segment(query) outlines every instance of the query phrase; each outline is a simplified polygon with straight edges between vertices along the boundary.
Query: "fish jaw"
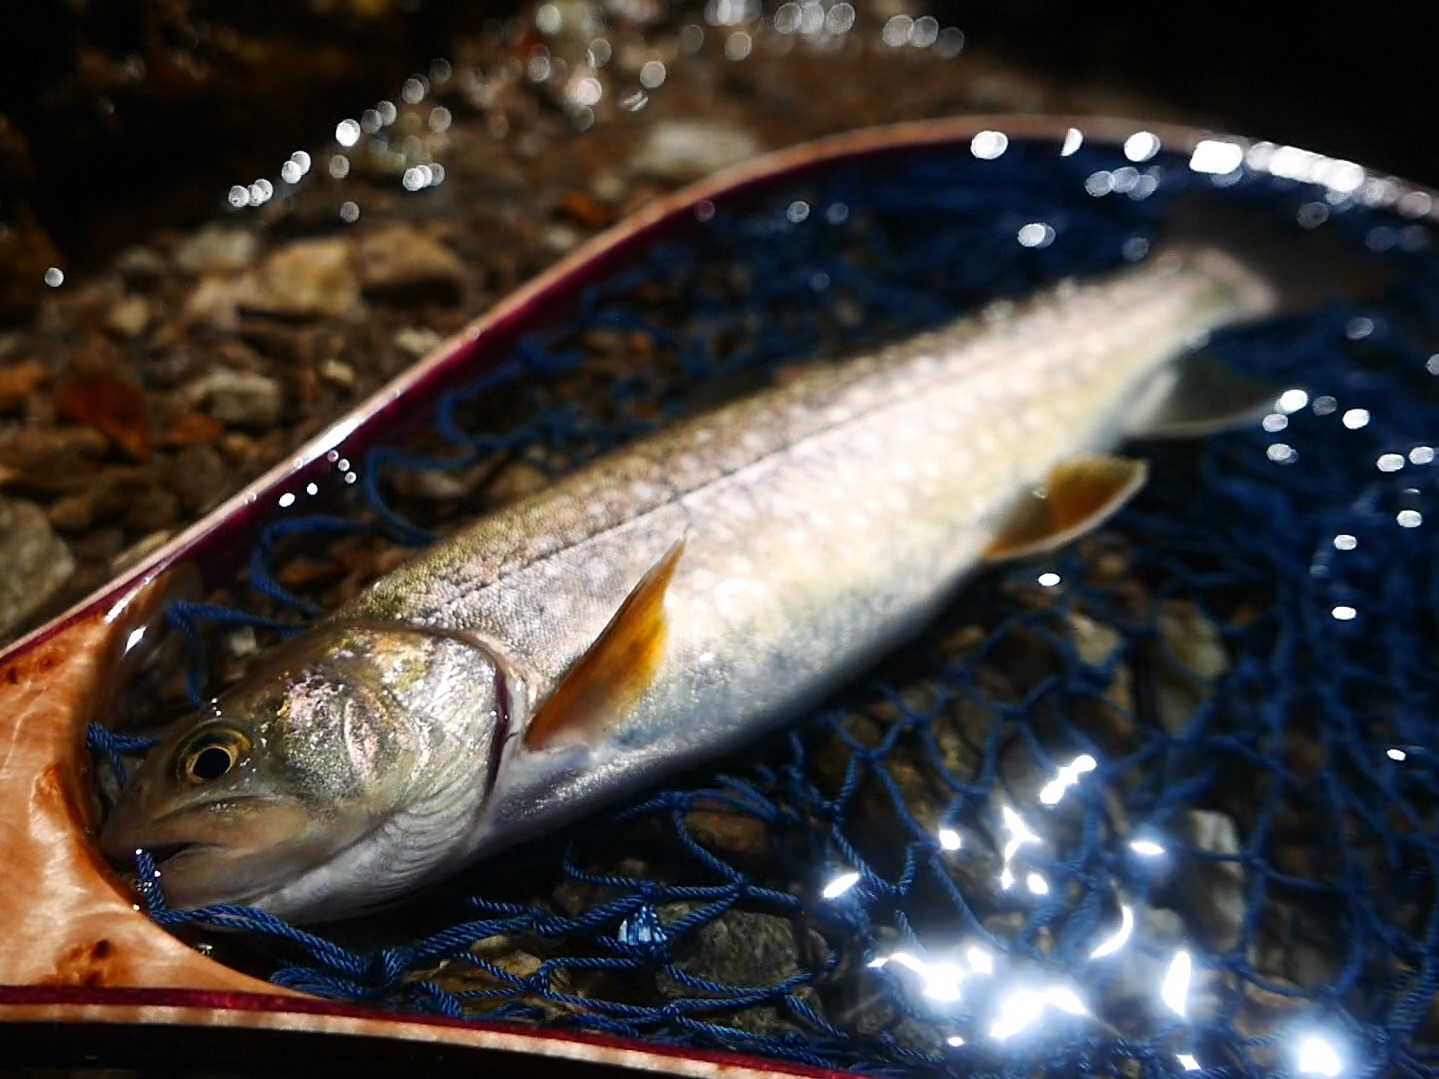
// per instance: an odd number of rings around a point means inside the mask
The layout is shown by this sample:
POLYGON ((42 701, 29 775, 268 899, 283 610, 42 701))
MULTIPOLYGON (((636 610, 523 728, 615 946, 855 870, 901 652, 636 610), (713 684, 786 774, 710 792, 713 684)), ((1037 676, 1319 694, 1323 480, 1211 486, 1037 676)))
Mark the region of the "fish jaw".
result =
POLYGON ((147 799, 142 795, 121 801, 101 832, 100 845, 106 855, 120 864, 132 859, 144 849, 155 861, 155 874, 169 906, 188 910, 221 903, 261 904, 267 894, 282 889, 318 857, 333 840, 333 820, 322 827, 299 803, 274 800, 240 799, 210 803, 152 819, 148 815, 147 799))
POLYGON ((247 904, 299 922, 345 914, 454 870, 488 794, 492 755, 504 747, 511 678, 488 646, 461 635, 396 623, 332 621, 319 624, 285 643, 239 683, 153 748, 118 798, 99 839, 103 852, 124 865, 141 849, 157 855, 160 886, 169 905, 187 909, 219 903, 247 904), (407 841, 417 817, 442 833, 434 845, 407 841))

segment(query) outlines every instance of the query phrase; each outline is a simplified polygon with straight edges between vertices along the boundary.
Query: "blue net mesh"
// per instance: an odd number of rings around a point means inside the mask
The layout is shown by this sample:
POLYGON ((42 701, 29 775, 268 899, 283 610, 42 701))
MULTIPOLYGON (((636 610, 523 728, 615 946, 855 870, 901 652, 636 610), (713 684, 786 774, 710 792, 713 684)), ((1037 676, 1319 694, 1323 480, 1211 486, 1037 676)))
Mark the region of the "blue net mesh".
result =
MULTIPOLYGON (((303 931, 243 907, 173 912, 153 884, 141 888, 156 920, 181 933, 244 929, 203 938, 224 959, 292 988, 391 1009, 548 1023, 880 1074, 1312 1074, 1429 1074, 1439 1063, 1435 806, 1439 682, 1433 445, 1439 438, 1439 270, 1425 226, 1308 185, 1253 175, 1220 184, 1163 155, 1140 169, 1101 146, 1061 158, 1052 144, 1015 143, 995 161, 943 149, 839 168, 755 205, 723 207, 706 227, 652 248, 638 265, 586 289, 571 320, 523 340, 503 365, 446 396, 415 440, 335 463, 344 493, 322 516, 296 508, 275 518, 249 559, 248 588, 170 610, 195 703, 238 669, 234 641, 285 633, 393 561, 393 544, 421 544, 527 489, 792 362, 835 355, 943 322, 990 299, 1143 257, 1184 195, 1243 205, 1275 222, 1303 221, 1398 271, 1377 299, 1338 301, 1214 337, 1211 350, 1289 391, 1264 423, 1197 441, 1134 446, 1153 464, 1152 483, 1111 526, 1052 557, 980 575, 928 632, 817 713, 749 753, 529 848, 465 871, 440 890, 370 920, 303 931)), ((142 744, 95 729, 91 745, 118 769, 142 744)))

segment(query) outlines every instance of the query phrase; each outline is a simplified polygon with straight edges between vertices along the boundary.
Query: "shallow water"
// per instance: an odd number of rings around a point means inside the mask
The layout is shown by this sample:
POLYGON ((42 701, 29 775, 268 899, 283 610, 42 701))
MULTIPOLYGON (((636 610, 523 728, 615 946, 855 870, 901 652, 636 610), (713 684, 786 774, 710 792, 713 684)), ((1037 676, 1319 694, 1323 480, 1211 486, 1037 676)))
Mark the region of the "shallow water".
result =
MULTIPOLYGON (((1275 384, 1276 408, 1244 429, 1192 442, 1132 445, 1155 465, 1150 487, 1109 528, 1053 556, 979 577, 928 633, 783 737, 534 848, 480 867, 401 910, 311 938, 237 911, 157 915, 169 925, 248 925, 244 954, 225 936, 209 944, 288 985, 397 1008, 552 1022, 881 1073, 926 1066, 946 1073, 1219 1068, 1235 1073, 1401 1073, 1437 1063, 1432 936, 1439 931, 1434 840, 1436 563, 1433 447, 1439 439, 1439 266, 1421 198, 1375 207, 1390 192, 1360 170, 1270 155, 1270 169, 1319 177, 1325 185, 1227 165, 1236 151, 1217 145, 1193 159, 1135 140, 1120 147, 1009 140, 990 132, 969 144, 835 167, 756 202, 731 205, 650 250, 637 268, 594 283, 573 318, 529 335, 506 364, 448 398, 410 445, 336 456, 330 489, 295 490, 277 504, 248 585, 219 597, 249 617, 294 622, 303 603, 327 608, 395 558, 380 537, 444 532, 621 442, 794 363, 822 362, 1053 281, 1147 257, 1183 195, 1241 207, 1278 230, 1302 263, 1316 235, 1386 265, 1391 281, 1377 297, 1332 299, 1280 319, 1215 335, 1210 350, 1275 384)), ((253 631, 202 607, 171 612, 202 641, 219 680, 243 666, 253 631)), ((153 684, 177 684, 179 663, 152 672, 153 684)), ((196 693, 218 683, 197 668, 196 693)))

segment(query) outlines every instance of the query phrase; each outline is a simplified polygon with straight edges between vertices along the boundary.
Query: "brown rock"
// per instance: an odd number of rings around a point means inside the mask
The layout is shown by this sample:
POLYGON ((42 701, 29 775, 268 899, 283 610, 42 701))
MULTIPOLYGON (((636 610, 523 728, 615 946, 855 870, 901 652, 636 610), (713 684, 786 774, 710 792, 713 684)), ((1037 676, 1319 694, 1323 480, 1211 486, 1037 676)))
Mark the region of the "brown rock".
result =
POLYGON ((53 477, 58 477, 104 455, 108 445, 106 438, 100 432, 88 427, 64 426, 60 427, 23 427, 0 441, 0 465, 8 465, 22 472, 36 472, 43 470, 53 477))
POLYGON ((236 279, 226 276, 210 276, 201 279, 186 299, 184 306, 184 315, 188 321, 205 324, 226 331, 233 330, 237 322, 237 309, 243 297, 248 295, 251 286, 246 279, 236 279))
POLYGON ((231 472, 215 448, 207 443, 187 446, 177 454, 168 467, 168 483, 189 513, 198 514, 217 504, 232 487, 231 472))
POLYGON ((737 857, 752 866, 765 863, 770 858, 772 841, 770 827, 762 820, 721 803, 701 803, 688 813, 684 820, 685 827, 701 845, 722 856, 737 857))
POLYGON ((448 305, 460 300, 465 272, 465 266, 447 247, 414 227, 404 224, 396 224, 363 236, 359 245, 362 287, 367 296, 386 299, 428 299, 448 305))
POLYGON ((139 285, 147 285, 159 280, 165 275, 166 265, 164 260, 153 248, 137 245, 127 249, 118 256, 115 262, 115 268, 126 281, 139 285))
POLYGON ((162 443, 168 446, 187 446, 215 441, 223 432, 223 426, 212 417, 199 413, 187 413, 177 418, 167 429, 162 437, 162 443))
POLYGON ((105 315, 105 326, 111 332, 123 338, 130 339, 137 337, 145 331, 149 324, 150 316, 149 304, 142 296, 124 296, 113 304, 105 315))
POLYGON ((148 483, 132 496, 125 511, 124 522, 132 534, 136 532, 151 534, 164 532, 176 524, 180 516, 180 500, 174 492, 154 483, 148 483))
POLYGON ((149 458, 151 450, 151 438, 145 398, 141 389, 131 381, 109 373, 84 374, 66 381, 56 393, 56 407, 61 418, 90 426, 107 437, 133 459, 142 460, 149 458))
POLYGON ((86 487, 77 493, 59 499, 51 505, 48 516, 51 523, 56 529, 66 532, 80 532, 90 529, 98 523, 112 519, 127 511, 136 498, 137 489, 142 489, 145 475, 141 470, 127 468, 110 468, 103 471, 86 487))
POLYGON ((354 309, 360 301, 360 288, 351 244, 345 239, 321 239, 295 242, 269 256, 256 271, 244 279, 239 299, 240 306, 248 311, 288 318, 305 319, 340 316, 354 309))
POLYGON ((26 360, 0 369, 0 412, 14 411, 23 407, 30 396, 45 382, 52 376, 49 368, 36 360, 26 360))
POLYGON ((254 263, 258 250, 258 241, 253 234, 245 230, 217 225, 210 225, 191 236, 175 251, 174 260, 176 267, 186 274, 197 276, 238 272, 246 269, 254 263))

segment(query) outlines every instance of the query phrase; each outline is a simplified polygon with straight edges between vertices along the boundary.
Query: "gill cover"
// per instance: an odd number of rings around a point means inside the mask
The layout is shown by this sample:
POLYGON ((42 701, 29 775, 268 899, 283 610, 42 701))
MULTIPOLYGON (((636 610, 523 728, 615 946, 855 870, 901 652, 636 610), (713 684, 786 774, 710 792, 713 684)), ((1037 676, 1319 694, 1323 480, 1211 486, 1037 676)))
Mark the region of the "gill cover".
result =
POLYGON ((506 741, 511 684, 491 647, 462 635, 393 623, 332 621, 320 623, 286 642, 213 703, 185 721, 153 749, 127 785, 103 828, 101 845, 107 855, 126 864, 141 847, 156 857, 167 902, 188 908, 217 903, 245 903, 297 921, 339 916, 383 901, 454 867, 444 860, 482 805, 506 741), (419 814, 446 833, 420 843, 403 843, 406 822, 419 814))

